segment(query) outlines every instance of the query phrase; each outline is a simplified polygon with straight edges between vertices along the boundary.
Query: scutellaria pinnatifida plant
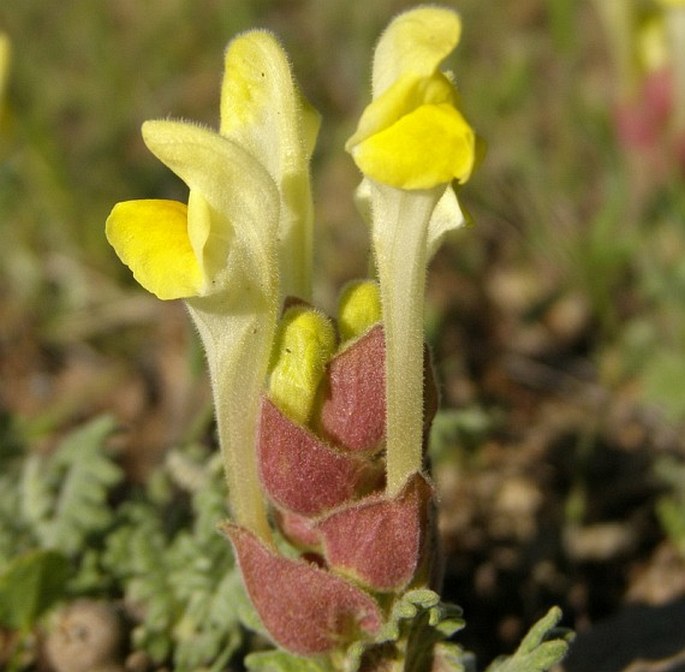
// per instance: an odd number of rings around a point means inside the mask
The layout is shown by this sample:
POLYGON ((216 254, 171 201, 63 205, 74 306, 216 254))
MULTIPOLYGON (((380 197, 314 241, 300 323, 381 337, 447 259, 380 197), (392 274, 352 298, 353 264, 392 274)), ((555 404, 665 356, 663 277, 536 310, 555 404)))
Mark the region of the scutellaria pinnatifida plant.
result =
POLYGON ((617 138, 621 146, 630 153, 636 154, 640 162, 647 162, 651 171, 659 174, 668 173, 674 168, 682 173, 685 166, 685 2, 681 0, 656 0, 652 3, 642 3, 635 0, 596 0, 596 9, 603 22, 610 54, 615 71, 615 99, 614 116, 617 138))
POLYGON ((440 605, 434 490, 425 466, 424 451, 438 397, 423 333, 424 286, 427 266, 445 234, 464 222, 456 193, 475 169, 477 136, 462 114, 453 75, 440 67, 457 45, 462 27, 457 13, 433 6, 410 10, 393 20, 378 42, 373 62, 372 97, 346 147, 363 176, 357 197, 370 226, 376 277, 352 283, 342 292, 335 320, 321 313, 311 303, 313 215, 309 168, 320 120, 299 91, 282 48, 270 32, 252 31, 236 37, 227 48, 221 99, 221 124, 218 132, 171 120, 144 123, 143 139, 152 152, 189 185, 188 203, 154 200, 117 203, 106 223, 107 238, 141 285, 162 299, 184 299, 204 345, 212 381, 219 437, 229 489, 231 519, 219 526, 233 545, 247 592, 266 632, 285 656, 305 656, 325 670, 464 670, 459 647, 440 643, 463 625, 456 612, 440 605))

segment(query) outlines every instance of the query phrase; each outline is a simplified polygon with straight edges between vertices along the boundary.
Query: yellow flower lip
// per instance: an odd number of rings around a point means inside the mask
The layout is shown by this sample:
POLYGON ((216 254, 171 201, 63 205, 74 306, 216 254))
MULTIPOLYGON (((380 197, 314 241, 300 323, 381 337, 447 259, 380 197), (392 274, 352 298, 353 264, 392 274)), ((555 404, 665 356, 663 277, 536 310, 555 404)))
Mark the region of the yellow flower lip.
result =
POLYGON ((154 121, 143 124, 143 137, 149 149, 190 187, 188 206, 173 201, 153 200, 128 201, 116 205, 107 220, 106 233, 109 242, 143 287, 162 299, 189 298, 227 290, 236 273, 249 272, 263 295, 274 291, 273 247, 278 221, 278 198, 273 181, 258 161, 238 144, 212 131, 182 122, 154 121), (241 264, 228 263, 232 248, 240 248, 241 264))
POLYGON ((375 52, 373 75, 373 100, 363 113, 356 131, 345 145, 362 172, 375 181, 402 189, 427 189, 456 180, 461 183, 469 179, 475 161, 476 141, 475 133, 458 109, 456 91, 450 79, 439 70, 440 65, 458 43, 461 26, 458 15, 450 10, 432 7, 425 7, 406 12, 393 21, 381 38, 375 52))
POLYGON ((117 203, 106 221, 106 237, 124 263, 130 267, 136 280, 159 298, 165 300, 191 297, 201 293, 203 285, 203 275, 190 243, 187 232, 187 207, 183 203, 166 200, 136 200, 117 203))

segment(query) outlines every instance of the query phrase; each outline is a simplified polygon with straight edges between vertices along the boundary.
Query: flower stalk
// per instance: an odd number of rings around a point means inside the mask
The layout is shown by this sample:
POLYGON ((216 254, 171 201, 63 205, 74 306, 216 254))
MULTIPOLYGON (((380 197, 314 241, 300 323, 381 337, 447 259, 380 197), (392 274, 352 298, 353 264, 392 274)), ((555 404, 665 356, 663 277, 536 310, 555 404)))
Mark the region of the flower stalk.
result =
POLYGON ((685 132, 685 2, 672 2, 665 10, 667 15, 666 19, 672 57, 673 115, 672 123, 676 137, 681 137, 685 132))
POLYGON ((4 33, 0 33, 0 122, 2 122, 3 113, 5 102, 5 96, 8 82, 11 51, 10 41, 8 36, 4 33))
POLYGON ((633 37, 636 21, 634 3, 630 0, 595 0, 595 7, 606 28, 609 50, 616 69, 617 96, 620 101, 630 100, 635 94, 638 86, 639 77, 638 72, 638 61, 633 44, 633 37))

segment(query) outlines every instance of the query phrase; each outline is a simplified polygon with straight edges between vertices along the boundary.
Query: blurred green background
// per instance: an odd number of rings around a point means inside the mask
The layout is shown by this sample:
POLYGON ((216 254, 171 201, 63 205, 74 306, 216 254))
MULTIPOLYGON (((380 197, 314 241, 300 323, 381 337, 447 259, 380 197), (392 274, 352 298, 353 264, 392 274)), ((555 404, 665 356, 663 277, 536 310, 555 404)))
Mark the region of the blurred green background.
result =
MULTIPOLYGON (((603 488, 603 476, 584 469, 605 449, 649 453, 646 471, 662 458, 683 462, 681 428, 685 413, 685 196, 676 147, 680 131, 667 115, 647 114, 650 138, 632 141, 621 131, 619 110, 640 110, 654 102, 644 84, 650 73, 641 56, 640 26, 661 17, 657 3, 636 1, 635 31, 621 38, 598 9, 603 0, 464 0, 443 3, 461 12, 463 40, 451 61, 467 117, 489 146, 485 161, 461 195, 476 224, 454 235, 437 258, 429 279, 427 322, 447 409, 437 441, 437 467, 445 461, 443 527, 451 553, 482 551, 484 540, 471 547, 461 534, 493 511, 472 513, 474 494, 453 474, 522 471, 548 456, 563 479, 538 477, 534 512, 540 511, 549 492, 571 528, 626 520, 625 507, 593 509, 593 487, 603 488), (627 49, 636 64, 627 77, 620 57, 627 49)), ((38 450, 49 449, 64 431, 101 412, 111 412, 132 431, 122 443, 122 460, 132 479, 142 479, 169 446, 201 436, 211 412, 201 356, 179 303, 162 304, 137 287, 104 240, 104 222, 114 202, 132 198, 185 198, 184 186, 145 150, 138 130, 145 119, 175 117, 216 126, 223 50, 232 35, 255 26, 273 30, 283 41, 302 89, 324 118, 313 167, 316 212, 316 296, 329 311, 341 284, 366 272, 369 240, 351 199, 359 174, 342 147, 367 99, 372 45, 394 13, 416 4, 397 0, 69 0, 58 3, 18 0, 0 4, 0 29, 10 36, 12 55, 0 136, 0 409, 4 442, 12 432, 38 450)), ((678 511, 685 512, 685 482, 672 471, 669 483, 639 493, 651 525, 657 497, 666 493, 672 508, 659 518, 663 533, 637 531, 635 562, 643 562, 662 539, 685 548, 678 511)), ((575 605, 580 613, 605 613, 627 589, 628 576, 593 612, 590 598, 575 605)), ((458 591, 474 578, 458 559, 449 564, 458 591)), ((573 585, 572 579, 541 592, 556 599, 573 585)), ((580 562, 569 546, 560 573, 580 562)))

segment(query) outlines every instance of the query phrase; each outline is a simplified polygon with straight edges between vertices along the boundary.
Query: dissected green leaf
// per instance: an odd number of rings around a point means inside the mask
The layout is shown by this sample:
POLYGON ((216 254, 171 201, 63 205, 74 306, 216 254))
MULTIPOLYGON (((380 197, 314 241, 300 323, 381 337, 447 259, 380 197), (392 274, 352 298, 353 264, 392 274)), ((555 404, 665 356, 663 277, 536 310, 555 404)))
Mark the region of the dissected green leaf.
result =
POLYGON ((64 596, 66 583, 69 573, 69 563, 63 554, 52 550, 37 550, 18 556, 0 574, 0 622, 9 628, 27 632, 32 628, 40 616, 56 602, 64 596))
POLYGON ((435 669, 444 672, 463 672, 468 669, 469 656, 456 644, 449 644, 447 648, 437 647, 465 626, 460 607, 441 602, 439 594, 427 588, 421 588, 408 591, 396 600, 391 609, 389 617, 380 634, 372 642, 357 642, 350 646, 346 655, 346 670, 356 670, 363 662, 385 660, 389 654, 395 666, 389 669, 405 672, 423 672, 432 668, 436 654, 440 654, 440 666, 435 669), (395 657, 398 650, 400 657, 395 657))
POLYGON ((250 672, 332 672, 332 668, 328 662, 312 659, 299 657, 279 650, 268 651, 249 654, 245 659, 244 663, 250 672))
POLYGON ((114 420, 109 417, 100 417, 90 422, 68 436, 61 445, 56 456, 58 464, 66 469, 66 475, 57 500, 57 509, 53 524, 54 545, 68 552, 74 552, 80 548, 85 537, 89 532, 102 530, 110 524, 113 514, 107 500, 108 491, 123 478, 123 472, 103 450, 104 441, 113 432, 115 425, 114 420))
POLYGON ((71 556, 82 549, 85 538, 92 533, 101 532, 110 525, 113 519, 113 513, 107 500, 111 488, 123 479, 123 471, 104 450, 104 442, 114 429, 115 423, 111 417, 103 416, 93 420, 75 430, 64 439, 54 454, 50 456, 33 455, 26 462, 22 477, 22 514, 32 528, 41 546, 56 548, 71 556))
POLYGON ((127 599, 132 603, 140 605, 144 610, 144 622, 133 631, 133 639, 136 646, 143 647, 155 661, 165 660, 171 650, 171 634, 175 620, 179 617, 180 609, 170 582, 168 557, 170 541, 165 533, 160 512, 146 502, 131 501, 122 508, 118 528, 107 537, 103 561, 105 568, 120 581, 127 599))
POLYGON ((573 635, 569 630, 556 628, 562 616, 561 610, 557 607, 553 607, 547 614, 534 625, 522 641, 518 649, 512 656, 496 660, 487 670, 487 672, 546 672, 563 659, 567 652, 570 641, 573 635))
POLYGON ((175 672, 217 671, 224 670, 226 661, 242 642, 241 616, 246 599, 229 545, 216 529, 217 523, 227 515, 226 490, 220 462, 202 450, 199 455, 192 448, 176 455, 151 478, 146 489, 120 507, 112 531, 108 534, 102 559, 104 569, 120 583, 129 602, 140 605, 144 618, 133 633, 134 643, 159 663, 172 657, 175 672), (190 491, 188 498, 172 485, 190 491))

